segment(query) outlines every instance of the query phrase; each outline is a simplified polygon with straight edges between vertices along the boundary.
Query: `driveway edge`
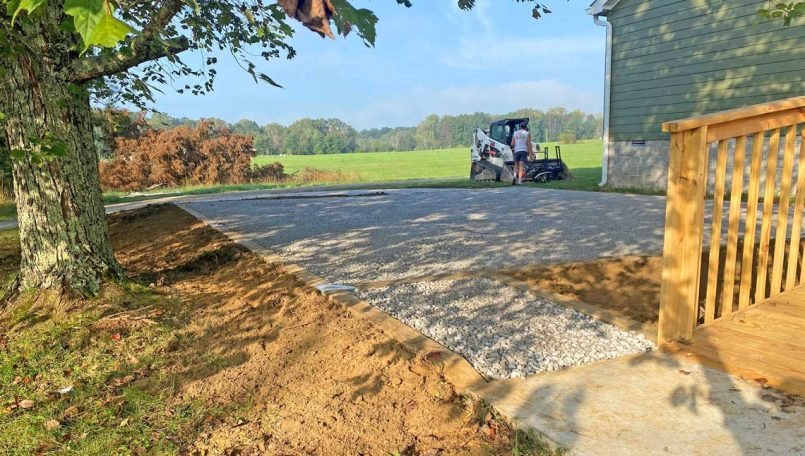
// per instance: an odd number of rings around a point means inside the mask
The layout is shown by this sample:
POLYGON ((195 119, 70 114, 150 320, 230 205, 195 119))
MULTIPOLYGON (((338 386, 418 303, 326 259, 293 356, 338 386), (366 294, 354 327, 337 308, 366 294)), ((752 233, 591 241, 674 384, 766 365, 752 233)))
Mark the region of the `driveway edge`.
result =
MULTIPOLYGON (((342 291, 324 293, 317 291, 333 301, 350 310, 353 314, 370 322, 414 354, 428 357, 432 361, 443 364, 443 376, 461 391, 471 390, 473 386, 487 383, 486 379, 477 372, 463 357, 401 322, 389 314, 369 304, 350 292, 342 291)), ((281 264, 287 272, 295 276, 312 288, 329 282, 321 277, 296 264, 288 262, 274 252, 260 245, 243 235, 233 231, 223 224, 205 220, 204 216, 190 208, 178 205, 183 210, 189 213, 202 222, 221 233, 234 242, 252 251, 268 263, 281 264)))
MULTIPOLYGON (((426 357, 430 360, 442 365, 442 375, 448 381, 461 393, 468 394, 477 399, 487 401, 479 391, 483 386, 491 383, 475 370, 467 360, 451 350, 401 322, 389 314, 362 300, 351 292, 341 291, 326 293, 316 290, 334 302, 350 310, 356 317, 365 319, 401 345, 412 354, 426 357)), ((221 233, 232 241, 250 250, 268 263, 283 265, 285 271, 295 276, 311 288, 329 283, 323 278, 294 263, 290 263, 271 250, 260 245, 243 235, 231 230, 224 224, 206 220, 202 214, 177 202, 173 204, 190 214, 201 222, 221 233)), ((557 451, 565 448, 562 444, 552 439, 542 431, 527 425, 514 417, 497 410, 517 429, 532 430, 538 434, 541 441, 557 451)))

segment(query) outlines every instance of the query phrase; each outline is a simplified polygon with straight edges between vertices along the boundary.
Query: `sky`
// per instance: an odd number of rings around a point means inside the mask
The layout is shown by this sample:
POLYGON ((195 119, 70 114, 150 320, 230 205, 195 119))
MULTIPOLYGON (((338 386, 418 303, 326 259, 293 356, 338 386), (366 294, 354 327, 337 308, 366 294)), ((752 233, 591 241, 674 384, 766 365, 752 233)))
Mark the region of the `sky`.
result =
MULTIPOLYGON (((594 26, 592 18, 583 12, 589 1, 571 0, 554 0, 550 2, 552 13, 538 20, 531 18, 530 3, 518 3, 512 0, 478 0, 474 11, 459 10, 456 0, 414 0, 411 9, 400 6, 393 0, 353 0, 353 5, 372 9, 379 18, 375 48, 366 47, 357 36, 324 39, 300 26, 291 41, 298 54, 295 58, 264 61, 257 67, 284 87, 276 88, 264 83, 257 84, 228 55, 220 58, 214 92, 203 96, 175 93, 168 89, 158 97, 154 108, 175 117, 216 117, 232 122, 245 118, 264 124, 274 122, 286 125, 300 118, 339 118, 359 129, 389 126, 413 126, 429 114, 454 115, 479 111, 500 114, 526 107, 544 110, 556 106, 593 112, 602 112, 604 68, 605 28, 594 26)), ((199 57, 183 55, 183 60, 189 63, 199 57)))

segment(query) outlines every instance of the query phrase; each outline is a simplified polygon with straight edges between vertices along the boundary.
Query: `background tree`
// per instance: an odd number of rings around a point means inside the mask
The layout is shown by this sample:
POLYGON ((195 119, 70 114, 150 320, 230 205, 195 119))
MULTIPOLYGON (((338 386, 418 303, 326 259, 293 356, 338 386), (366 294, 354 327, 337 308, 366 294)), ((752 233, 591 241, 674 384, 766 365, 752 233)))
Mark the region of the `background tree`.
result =
POLYGON ((254 136, 262 133, 262 129, 255 121, 247 119, 242 119, 228 127, 234 133, 245 135, 254 136))
POLYGON ((415 136, 417 147, 419 149, 433 149, 439 147, 438 137, 439 135, 439 116, 434 114, 428 116, 421 122, 417 126, 415 136))
POLYGON ((271 123, 264 126, 262 134, 255 137, 255 148, 259 154, 277 155, 282 153, 284 147, 286 132, 285 127, 277 123, 271 123))
POLYGON ((108 107, 103 109, 97 109, 93 110, 93 118, 92 122, 96 149, 100 159, 106 159, 111 158, 115 150, 115 143, 118 138, 136 138, 142 135, 150 127, 146 120, 144 113, 141 112, 136 114, 126 109, 119 109, 112 107, 108 107))

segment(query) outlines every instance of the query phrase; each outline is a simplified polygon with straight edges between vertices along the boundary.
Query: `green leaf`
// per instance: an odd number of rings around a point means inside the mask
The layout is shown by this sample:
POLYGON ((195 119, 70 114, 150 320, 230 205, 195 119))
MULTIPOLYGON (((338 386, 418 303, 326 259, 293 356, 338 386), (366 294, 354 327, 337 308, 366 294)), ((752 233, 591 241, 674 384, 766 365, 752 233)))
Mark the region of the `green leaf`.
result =
POLYGON ((114 17, 111 4, 104 0, 66 0, 64 8, 66 14, 72 16, 75 28, 82 38, 84 45, 84 53, 91 46, 95 45, 103 47, 114 47, 130 33, 134 32, 134 29, 124 22, 114 17))
POLYGON ((46 2, 46 0, 11 0, 7 2, 7 11, 12 12, 12 27, 14 24, 14 22, 18 14, 23 11, 30 13, 34 12, 35 10, 46 2))
POLYGON ((103 10, 104 0, 65 0, 64 9, 66 14, 73 17, 74 27, 77 32, 81 35, 82 39, 86 42, 87 38, 99 21, 101 15, 105 14, 103 10))
POLYGON ((275 87, 282 88, 284 88, 283 87, 267 75, 263 73, 259 73, 257 76, 262 80, 275 87))
POLYGON ((371 10, 365 9, 357 9, 346 0, 330 0, 335 10, 333 19, 338 29, 339 33, 345 36, 351 31, 353 26, 357 28, 357 32, 367 46, 374 46, 376 35, 376 25, 378 21, 377 17, 371 10))
POLYGON ((116 46, 118 42, 122 41, 130 33, 134 32, 133 28, 124 22, 116 18, 110 14, 104 14, 101 18, 85 43, 89 48, 89 45, 97 45, 110 48, 116 46))

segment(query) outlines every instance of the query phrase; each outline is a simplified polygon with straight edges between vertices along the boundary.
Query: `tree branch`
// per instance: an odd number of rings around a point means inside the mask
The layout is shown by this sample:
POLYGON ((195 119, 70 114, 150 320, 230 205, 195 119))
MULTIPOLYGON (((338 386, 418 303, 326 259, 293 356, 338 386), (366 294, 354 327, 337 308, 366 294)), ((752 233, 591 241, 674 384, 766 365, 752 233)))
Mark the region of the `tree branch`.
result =
POLYGON ((173 40, 165 42, 155 40, 138 46, 134 52, 126 54, 120 53, 78 59, 71 62, 67 70, 67 79, 74 83, 79 84, 93 79, 118 73, 134 67, 142 63, 155 60, 182 52, 190 48, 190 41, 183 36, 173 40))
POLYGON ((149 22, 145 27, 131 42, 131 50, 125 53, 105 54, 80 58, 71 62, 67 69, 67 76, 70 81, 76 83, 82 83, 96 78, 121 72, 145 62, 158 59, 185 51, 191 46, 188 38, 180 37, 167 41, 163 41, 160 36, 162 31, 167 27, 175 15, 179 13, 187 4, 182 0, 165 0, 149 22))

